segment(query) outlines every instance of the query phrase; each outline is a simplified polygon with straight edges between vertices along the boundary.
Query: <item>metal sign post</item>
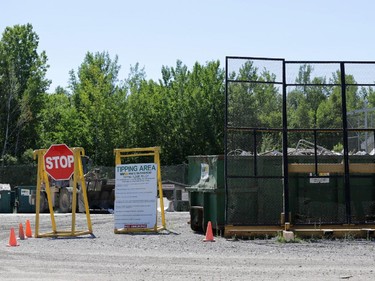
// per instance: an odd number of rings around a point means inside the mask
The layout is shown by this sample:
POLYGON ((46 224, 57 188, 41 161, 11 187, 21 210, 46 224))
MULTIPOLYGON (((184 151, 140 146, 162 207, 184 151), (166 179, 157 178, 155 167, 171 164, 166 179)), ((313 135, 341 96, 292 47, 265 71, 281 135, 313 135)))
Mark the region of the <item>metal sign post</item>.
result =
POLYGON ((42 149, 34 151, 34 159, 38 159, 37 183, 36 196, 36 208, 35 231, 35 237, 38 238, 44 237, 77 236, 90 234, 93 235, 92 227, 87 196, 87 191, 83 171, 83 167, 81 157, 84 156, 84 148, 76 148, 70 149, 65 145, 58 145, 56 146, 51 146, 50 150, 42 149), (51 192, 48 174, 56 180, 63 178, 66 179, 67 175, 70 174, 69 179, 73 173, 73 184, 72 217, 71 230, 57 230, 56 225, 54 212, 53 208, 51 192), (39 225, 40 221, 39 217, 40 209, 41 191, 43 185, 46 191, 52 227, 52 232, 40 234, 39 231, 39 225), (82 192, 87 222, 87 230, 76 230, 76 219, 77 191, 78 184, 80 187, 82 192), (61 148, 65 152, 61 154, 55 152, 61 148))
POLYGON ((155 232, 166 229, 163 195, 161 179, 160 160, 160 147, 152 147, 150 148, 115 149, 116 179, 116 185, 115 189, 116 193, 115 206, 115 233, 150 232, 155 232), (131 164, 123 165, 121 160, 125 158, 143 157, 145 156, 153 156, 154 163, 131 164), (159 193, 160 207, 162 226, 157 226, 156 200, 157 190, 159 193))

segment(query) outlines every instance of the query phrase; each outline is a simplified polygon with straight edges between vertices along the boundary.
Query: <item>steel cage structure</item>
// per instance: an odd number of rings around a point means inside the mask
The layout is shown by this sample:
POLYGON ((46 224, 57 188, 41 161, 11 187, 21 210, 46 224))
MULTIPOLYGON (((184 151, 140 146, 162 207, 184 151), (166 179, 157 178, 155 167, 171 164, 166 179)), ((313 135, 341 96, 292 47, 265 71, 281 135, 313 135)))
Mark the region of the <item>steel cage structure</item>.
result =
POLYGON ((224 167, 225 189, 225 221, 227 225, 279 226, 284 224, 305 225, 330 225, 373 224, 375 220, 375 157, 368 152, 374 149, 374 137, 375 127, 369 127, 367 122, 363 125, 352 126, 348 119, 353 114, 362 114, 360 118, 368 111, 353 107, 353 98, 362 95, 367 97, 375 91, 375 62, 349 61, 287 61, 281 58, 234 57, 228 56, 225 63, 225 152, 224 167), (365 139, 362 155, 353 153, 353 140, 361 147, 360 138, 365 139), (319 99, 328 101, 336 105, 329 110, 324 111, 322 107, 331 105, 327 102, 317 103, 319 99), (334 146, 342 147, 342 152, 335 155, 332 151, 334 146), (303 102, 310 97, 310 109, 303 108, 303 102), (302 120, 311 120, 302 125, 295 120, 297 115, 302 120), (331 112, 335 118, 331 120, 321 112, 331 112), (300 153, 309 151, 309 155, 300 153))

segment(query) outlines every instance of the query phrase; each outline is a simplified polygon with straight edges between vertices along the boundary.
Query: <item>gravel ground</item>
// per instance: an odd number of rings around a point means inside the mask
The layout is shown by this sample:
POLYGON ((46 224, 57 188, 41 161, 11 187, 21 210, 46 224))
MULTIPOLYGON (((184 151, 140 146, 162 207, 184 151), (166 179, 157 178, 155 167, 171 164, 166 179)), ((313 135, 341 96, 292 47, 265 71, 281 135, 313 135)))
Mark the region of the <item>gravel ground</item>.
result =
MULTIPOLYGON (((17 235, 19 223, 25 223, 26 219, 30 220, 34 232, 35 214, 0 214, 0 280, 156 280, 330 280, 375 280, 375 242, 363 240, 318 240, 313 242, 304 240, 299 243, 280 243, 275 239, 237 240, 215 237, 215 242, 203 242, 204 235, 195 233, 189 228, 189 212, 171 212, 166 214, 167 230, 157 234, 113 234, 114 216, 110 214, 92 214, 91 217, 95 238, 84 236, 73 238, 31 238, 19 241, 19 247, 7 247, 11 227, 15 227, 17 235)), ((71 215, 63 214, 56 214, 57 230, 70 229, 71 215)), ((40 233, 51 232, 51 226, 48 213, 40 216, 40 233)), ((77 214, 77 230, 87 230, 86 219, 84 214, 77 214)))

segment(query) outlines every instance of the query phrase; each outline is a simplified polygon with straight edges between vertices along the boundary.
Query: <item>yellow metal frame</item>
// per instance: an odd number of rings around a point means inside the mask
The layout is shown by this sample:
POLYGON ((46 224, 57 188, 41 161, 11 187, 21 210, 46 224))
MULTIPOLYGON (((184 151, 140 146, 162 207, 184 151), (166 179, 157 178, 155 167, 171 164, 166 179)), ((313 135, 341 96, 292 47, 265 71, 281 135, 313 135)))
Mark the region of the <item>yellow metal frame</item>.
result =
POLYGON ((72 221, 70 230, 57 230, 51 195, 51 191, 48 176, 45 170, 44 156, 47 150, 48 149, 40 149, 33 152, 34 159, 38 159, 37 185, 36 196, 36 208, 35 231, 35 238, 50 237, 67 237, 93 234, 88 202, 87 191, 83 170, 81 156, 85 156, 83 147, 72 148, 74 159, 73 189, 72 208, 72 221), (52 232, 44 233, 39 233, 40 213, 40 194, 42 185, 44 185, 47 197, 52 227, 52 232), (76 230, 76 210, 75 206, 77 205, 77 187, 79 183, 81 187, 84 203, 84 208, 85 208, 88 230, 76 230))
MULTIPOLYGON (((317 173, 331 173, 344 174, 344 164, 340 163, 319 163, 317 166, 317 173)), ((375 163, 349 163, 349 173, 359 173, 368 174, 375 173, 375 163)), ((288 165, 288 173, 315 173, 315 164, 307 163, 292 163, 288 165)))
POLYGON ((165 213, 164 208, 163 195, 161 175, 160 162, 160 147, 150 147, 146 148, 138 148, 116 149, 114 150, 115 156, 115 166, 122 164, 121 160, 124 158, 138 157, 149 156, 154 156, 154 163, 157 164, 157 182, 160 200, 162 226, 158 226, 158 219, 154 227, 155 228, 132 228, 114 229, 115 234, 133 233, 140 232, 157 232, 161 230, 165 230, 166 228, 165 213))
POLYGON ((312 225, 308 226, 296 226, 285 223, 285 225, 277 226, 243 226, 225 225, 224 237, 272 237, 282 235, 283 231, 290 231, 301 238, 306 238, 316 237, 314 238, 333 237, 342 238, 350 236, 357 238, 371 238, 375 237, 375 225, 334 225, 316 226, 312 225))
POLYGON ((261 226, 242 226, 226 225, 224 231, 224 236, 227 237, 264 237, 269 236, 267 237, 277 236, 278 233, 283 230, 283 226, 267 226, 269 225, 261 226))

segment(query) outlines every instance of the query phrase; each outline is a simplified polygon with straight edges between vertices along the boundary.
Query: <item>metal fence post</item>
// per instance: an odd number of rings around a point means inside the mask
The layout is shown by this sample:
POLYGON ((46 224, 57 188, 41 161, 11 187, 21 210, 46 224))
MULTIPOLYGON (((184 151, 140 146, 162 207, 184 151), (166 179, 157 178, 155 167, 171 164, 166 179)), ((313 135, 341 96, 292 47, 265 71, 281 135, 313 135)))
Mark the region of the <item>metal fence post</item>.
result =
POLYGON ((344 161, 344 180, 345 194, 346 216, 346 220, 347 224, 351 224, 351 198, 350 187, 349 164, 348 141, 347 113, 346 98, 346 88, 345 67, 345 63, 341 61, 340 66, 341 81, 342 113, 343 139, 344 161))

